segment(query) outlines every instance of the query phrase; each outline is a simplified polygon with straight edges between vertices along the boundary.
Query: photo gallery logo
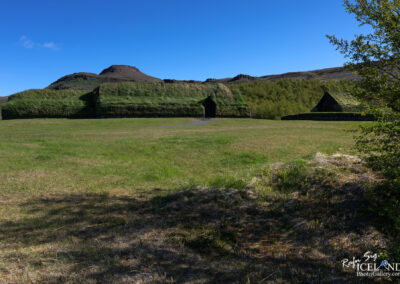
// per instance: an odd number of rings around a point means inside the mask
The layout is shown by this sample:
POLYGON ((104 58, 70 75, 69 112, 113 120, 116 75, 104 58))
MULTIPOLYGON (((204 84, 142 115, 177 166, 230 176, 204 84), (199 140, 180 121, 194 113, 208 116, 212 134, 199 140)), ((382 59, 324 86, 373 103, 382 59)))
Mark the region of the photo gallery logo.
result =
POLYGON ((353 268, 356 272, 358 277, 396 277, 400 276, 400 263, 394 262, 390 262, 386 259, 378 261, 378 254, 370 251, 368 251, 360 258, 353 257, 352 259, 343 259, 342 264, 343 268, 353 268))

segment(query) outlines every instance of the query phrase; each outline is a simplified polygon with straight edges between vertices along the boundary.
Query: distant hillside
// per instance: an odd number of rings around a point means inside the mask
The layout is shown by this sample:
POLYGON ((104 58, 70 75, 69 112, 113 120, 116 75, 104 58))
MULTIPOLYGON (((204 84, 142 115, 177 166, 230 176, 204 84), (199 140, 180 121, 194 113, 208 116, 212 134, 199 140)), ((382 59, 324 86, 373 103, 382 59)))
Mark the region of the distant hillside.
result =
POLYGON ((124 81, 139 82, 160 82, 163 80, 156 78, 152 77, 143 73, 135 67, 126 65, 113 65, 108 68, 103 70, 99 75, 94 73, 89 73, 83 72, 70 74, 63 77, 54 82, 47 87, 47 89, 56 89, 54 90, 70 89, 91 90, 95 88, 101 84, 107 82, 120 82, 124 81))
POLYGON ((268 75, 259 77, 255 77, 248 75, 240 74, 232 78, 214 79, 208 79, 204 82, 211 83, 216 83, 233 84, 250 82, 255 81, 286 79, 299 80, 309 80, 332 81, 339 81, 344 80, 348 81, 357 80, 358 76, 352 73, 353 72, 342 67, 336 67, 334 68, 321 69, 317 70, 300 72, 291 72, 282 74, 274 75, 268 75))
POLYGON ((3 103, 7 102, 8 98, 9 97, 0 97, 0 104, 3 103))
POLYGON ((354 75, 351 71, 347 70, 342 67, 330 68, 310 71, 298 72, 293 72, 276 75, 269 75, 258 77, 242 74, 240 74, 232 78, 213 79, 211 78, 203 82, 194 80, 184 80, 166 79, 162 80, 143 73, 135 67, 126 65, 113 65, 105 69, 100 74, 81 72, 67 75, 59 79, 48 86, 47 89, 54 89, 59 90, 64 89, 91 90, 106 82, 121 82, 125 81, 138 82, 153 82, 178 83, 212 83, 237 84, 258 81, 267 81, 283 79, 302 80, 318 80, 326 82, 329 81, 339 81, 344 80, 348 81, 357 80, 358 76, 354 75))

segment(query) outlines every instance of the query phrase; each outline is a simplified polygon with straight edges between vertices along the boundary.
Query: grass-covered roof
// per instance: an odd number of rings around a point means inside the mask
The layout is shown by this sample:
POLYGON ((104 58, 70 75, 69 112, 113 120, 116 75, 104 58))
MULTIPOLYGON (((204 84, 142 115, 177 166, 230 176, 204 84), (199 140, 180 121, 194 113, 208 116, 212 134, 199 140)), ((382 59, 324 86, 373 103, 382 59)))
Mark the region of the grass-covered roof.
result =
POLYGON ((171 84, 167 83, 150 83, 128 82, 124 82, 122 83, 106 83, 101 85, 98 90, 99 97, 102 102, 126 103, 149 104, 160 104, 164 103, 171 104, 187 104, 198 103, 205 98, 210 97, 214 100, 217 105, 245 105, 245 103, 239 92, 233 93, 229 88, 222 84, 203 84, 175 83, 171 84))
POLYGON ((115 117, 128 116, 205 116, 205 109, 201 102, 208 98, 212 99, 216 105, 216 116, 224 117, 249 116, 248 109, 239 91, 233 92, 223 84, 202 84, 180 83, 172 83, 156 82, 152 83, 132 82, 123 82, 121 83, 106 83, 97 88, 96 92, 98 97, 96 109, 98 116, 111 116, 115 117))
POLYGON ((311 110, 314 112, 338 111, 341 112, 359 112, 365 109, 363 104, 359 101, 352 95, 348 93, 344 92, 338 92, 326 91, 316 106, 311 110))
POLYGON ((357 107, 361 105, 361 103, 352 95, 348 93, 338 92, 329 92, 330 95, 343 107, 357 107))
POLYGON ((94 115, 94 109, 93 111, 94 101, 90 93, 84 90, 62 90, 40 89, 31 89, 11 95, 8 99, 8 102, 2 105, 3 118, 38 117, 89 117, 94 115))
POLYGON ((63 90, 41 89, 31 89, 21 92, 19 92, 8 97, 8 101, 14 101, 22 99, 27 100, 54 100, 75 99, 85 94, 89 92, 85 90, 63 90))

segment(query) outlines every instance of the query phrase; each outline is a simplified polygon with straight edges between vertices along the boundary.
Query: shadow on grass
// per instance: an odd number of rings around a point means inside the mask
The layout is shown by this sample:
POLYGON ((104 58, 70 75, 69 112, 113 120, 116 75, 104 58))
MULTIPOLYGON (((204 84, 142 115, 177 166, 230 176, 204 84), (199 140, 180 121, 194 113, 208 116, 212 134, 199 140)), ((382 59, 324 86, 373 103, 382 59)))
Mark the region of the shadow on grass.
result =
POLYGON ((374 248, 381 241, 372 218, 365 211, 365 203, 359 193, 360 189, 357 185, 347 184, 337 190, 327 186, 324 190, 308 193, 297 193, 283 197, 276 196, 264 202, 256 198, 247 190, 189 190, 147 200, 130 197, 99 194, 76 194, 56 196, 29 201, 20 205, 27 217, 19 220, 0 224, 0 239, 9 246, 31 248, 9 253, 6 259, 10 264, 21 259, 38 273, 36 279, 41 282, 75 282, 194 283, 247 283, 290 282, 317 283, 321 282, 338 283, 348 282, 359 283, 354 271, 343 272, 340 261, 345 257, 351 258, 374 248))

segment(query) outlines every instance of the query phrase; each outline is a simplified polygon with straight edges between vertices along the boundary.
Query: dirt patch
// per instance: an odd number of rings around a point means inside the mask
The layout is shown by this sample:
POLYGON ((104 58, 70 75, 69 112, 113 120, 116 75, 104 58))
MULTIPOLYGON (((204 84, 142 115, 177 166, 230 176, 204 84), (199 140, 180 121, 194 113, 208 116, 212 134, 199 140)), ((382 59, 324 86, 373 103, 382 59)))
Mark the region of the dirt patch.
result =
POLYGON ((164 128, 177 127, 183 127, 192 126, 203 125, 208 124, 212 122, 212 120, 196 120, 186 123, 182 124, 170 125, 160 126, 160 128, 164 128))

